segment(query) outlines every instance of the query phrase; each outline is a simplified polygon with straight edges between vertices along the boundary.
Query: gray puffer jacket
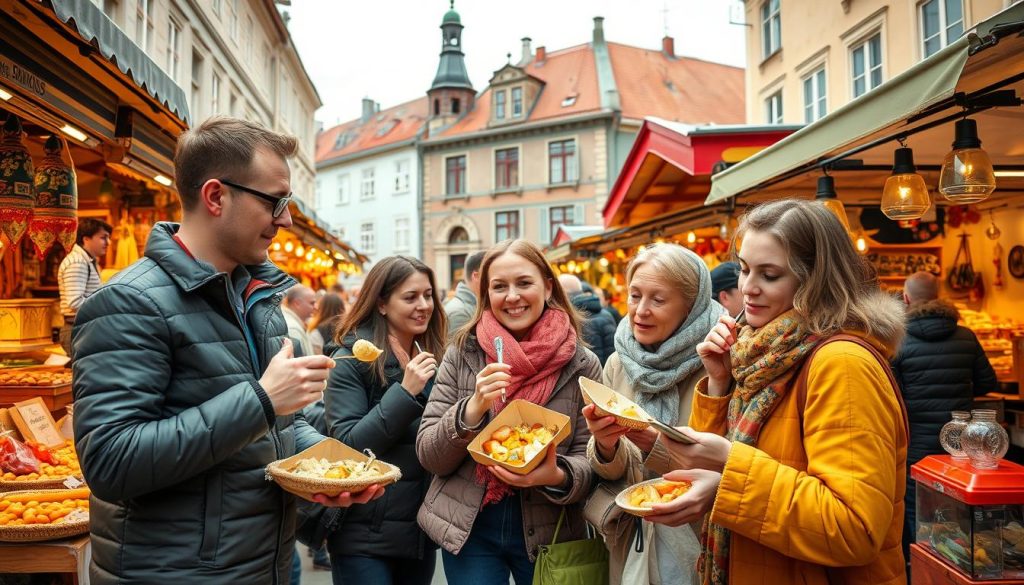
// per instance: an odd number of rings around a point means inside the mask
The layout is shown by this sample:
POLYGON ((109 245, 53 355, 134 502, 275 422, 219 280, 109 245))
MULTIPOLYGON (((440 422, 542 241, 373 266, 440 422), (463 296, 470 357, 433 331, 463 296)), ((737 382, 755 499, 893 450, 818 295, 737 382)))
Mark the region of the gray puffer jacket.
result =
POLYGON ((265 478, 264 467, 271 461, 291 455, 323 439, 300 416, 274 416, 272 405, 258 382, 267 363, 280 347, 287 330, 279 308, 282 292, 295 282, 271 263, 246 267, 252 278, 245 295, 245 318, 251 333, 248 341, 229 295, 227 276, 193 259, 172 237, 178 225, 158 222, 150 234, 144 258, 122 271, 88 300, 79 311, 73 337, 76 359, 74 363, 75 437, 84 475, 92 490, 90 531, 92 539, 92 584, 214 583, 288 584, 292 557, 295 514, 293 497, 265 478))
POLYGON ((454 296, 446 301, 443 306, 447 319, 449 336, 451 336, 470 321, 473 317, 477 307, 478 301, 476 296, 467 284, 463 281, 459 281, 456 287, 454 296))
MULTIPOLYGON (((459 434, 455 423, 475 388, 476 375, 486 365, 486 355, 472 337, 466 348, 449 347, 444 357, 422 419, 416 443, 419 460, 427 470, 435 475, 417 518, 420 525, 434 541, 453 554, 458 554, 465 544, 483 501, 485 490, 475 479, 476 464, 468 454, 467 447, 474 437, 474 433, 459 434)), ((559 537, 560 542, 585 538, 586 530, 580 506, 592 488, 593 472, 587 460, 586 449, 590 434, 581 412, 583 404, 578 382, 580 376, 600 380, 601 368, 595 354, 579 345, 575 354, 564 368, 545 407, 570 416, 571 435, 557 447, 558 463, 571 477, 570 489, 560 497, 545 489, 533 488, 520 490, 525 541, 530 559, 535 561, 538 545, 551 543, 555 527, 563 506, 569 506, 559 537)))

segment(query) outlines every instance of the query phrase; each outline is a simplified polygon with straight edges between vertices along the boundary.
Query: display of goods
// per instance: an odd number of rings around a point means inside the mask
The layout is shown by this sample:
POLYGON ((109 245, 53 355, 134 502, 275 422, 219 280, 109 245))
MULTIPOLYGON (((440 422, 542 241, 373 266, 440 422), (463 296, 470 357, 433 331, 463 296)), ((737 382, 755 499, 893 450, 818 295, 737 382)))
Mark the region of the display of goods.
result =
POLYGON ((532 425, 521 424, 514 427, 506 425, 500 427, 490 434, 490 439, 483 442, 483 452, 495 460, 516 466, 523 466, 544 450, 553 439, 556 429, 546 427, 538 422, 532 425))
POLYGON ((40 370, 29 368, 22 368, 20 369, 10 369, 0 370, 0 386, 53 386, 71 384, 72 375, 69 370, 54 371, 40 370))
POLYGON ((88 488, 79 488, 72 490, 56 490, 13 492, 5 494, 0 501, 0 526, 18 526, 36 524, 57 524, 79 519, 84 515, 87 519, 90 492, 88 488))
POLYGON ((34 214, 29 223, 29 236, 35 246, 39 258, 43 259, 56 242, 69 253, 75 242, 78 221, 77 216, 77 179, 74 167, 63 159, 65 148, 61 139, 53 134, 45 143, 46 155, 36 168, 35 181, 36 198, 34 214))
POLYGON ((940 446, 955 459, 962 460, 967 459, 967 455, 963 449, 961 442, 961 436, 969 424, 971 416, 970 412, 962 411, 952 411, 952 420, 948 422, 941 428, 939 436, 940 446))
POLYGON ((972 466, 981 469, 995 469, 1009 448, 1009 439, 1007 431, 996 421, 996 411, 987 409, 976 409, 971 411, 971 421, 964 429, 960 437, 961 447, 969 459, 972 466))
POLYGON ((73 441, 69 440, 61 448, 51 449, 29 442, 22 445, 33 455, 38 463, 37 468, 33 470, 23 466, 8 466, 5 461, 7 447, 5 442, 0 443, 0 466, 3 472, 0 476, 0 482, 10 487, 9 482, 19 483, 26 482, 50 482, 58 485, 63 482, 69 477, 81 477, 81 468, 73 441))

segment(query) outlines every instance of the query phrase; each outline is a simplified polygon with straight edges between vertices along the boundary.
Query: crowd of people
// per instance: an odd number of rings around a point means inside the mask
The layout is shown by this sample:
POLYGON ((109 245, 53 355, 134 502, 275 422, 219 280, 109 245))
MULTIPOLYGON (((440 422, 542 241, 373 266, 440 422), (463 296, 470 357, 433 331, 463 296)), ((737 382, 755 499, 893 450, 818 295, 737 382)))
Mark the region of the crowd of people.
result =
MULTIPOLYGON (((269 263, 266 250, 277 229, 290 226, 288 158, 295 141, 240 119, 212 118, 180 137, 175 163, 184 209, 182 224, 157 224, 142 259, 89 296, 78 309, 73 334, 76 443, 92 491, 93 583, 211 582, 296 583, 295 533, 339 583, 430 583, 439 546, 445 579, 452 584, 531 583, 539 547, 550 543, 560 523, 559 542, 586 538, 588 524, 596 528, 609 550, 611 583, 708 584, 786 583, 887 585, 907 582, 903 543, 908 447, 944 419, 938 414, 909 428, 899 379, 911 384, 914 351, 892 368, 905 334, 905 304, 882 291, 836 216, 816 201, 780 200, 753 207, 739 221, 737 259, 709 271, 701 257, 677 244, 654 244, 631 259, 625 276, 626 316, 607 306, 607 292, 554 270, 536 244, 513 239, 468 256, 463 279, 445 304, 432 269, 416 258, 397 255, 377 260, 346 307, 343 289, 314 293, 269 263), (263 467, 326 438, 371 451, 402 470, 399 483, 302 505, 264 478, 263 467), (474 462, 466 446, 513 399, 527 400, 570 417, 571 434, 524 476, 474 462), (628 429, 582 403, 579 378, 599 380, 691 439, 680 443, 652 428, 628 429), (613 495, 630 484, 654 477, 691 482, 690 490, 641 521, 614 507, 613 495), (384 351, 372 364, 346 358, 360 338, 384 351)), ((967 369, 981 367, 965 334, 953 330, 967 369)), ((990 382, 977 376, 948 395, 968 396, 990 382)), ((909 280, 907 304, 928 297, 914 290, 909 280)), ((917 452, 934 451, 930 435, 917 452)))

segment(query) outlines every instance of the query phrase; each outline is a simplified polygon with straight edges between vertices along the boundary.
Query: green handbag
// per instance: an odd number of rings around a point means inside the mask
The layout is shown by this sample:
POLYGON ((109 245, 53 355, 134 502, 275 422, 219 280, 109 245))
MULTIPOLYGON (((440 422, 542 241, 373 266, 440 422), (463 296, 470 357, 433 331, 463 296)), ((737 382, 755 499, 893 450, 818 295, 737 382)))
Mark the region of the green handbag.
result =
POLYGON ((602 539, 598 537, 561 543, 557 542, 558 534, 567 513, 563 506, 551 544, 539 546, 532 585, 609 585, 609 554, 602 539))

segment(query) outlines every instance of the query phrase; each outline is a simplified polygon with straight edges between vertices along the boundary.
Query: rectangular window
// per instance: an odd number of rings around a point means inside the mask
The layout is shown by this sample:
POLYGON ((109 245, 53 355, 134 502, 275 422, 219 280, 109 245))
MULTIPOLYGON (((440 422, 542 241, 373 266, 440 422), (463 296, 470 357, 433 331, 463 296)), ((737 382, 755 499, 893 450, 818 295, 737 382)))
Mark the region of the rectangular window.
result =
POLYGON ((500 120, 505 118, 506 112, 506 90, 495 91, 495 118, 500 120))
POLYGON ((262 48, 263 65, 265 81, 266 81, 265 87, 271 87, 270 81, 273 79, 273 71, 272 58, 269 47, 266 43, 263 43, 262 48))
POLYGON ((578 176, 575 139, 569 139, 549 143, 549 183, 554 184, 567 183, 576 181, 578 176))
POLYGON ((394 252, 408 252, 410 249, 410 222, 409 218, 396 218, 394 226, 394 252))
POLYGON ((166 62, 166 69, 168 76, 177 82, 179 75, 181 34, 181 26, 173 19, 168 20, 168 38, 166 62))
POLYGON ((826 92, 827 90, 825 74, 825 69, 822 67, 813 72, 803 79, 805 123, 811 123, 825 116, 827 112, 826 92))
POLYGON ((408 160, 401 160, 399 161, 395 161, 395 174, 394 193, 405 193, 409 191, 410 187, 410 164, 408 160))
POLYGON ((146 53, 152 55, 154 31, 153 18, 151 0, 136 0, 136 17, 135 40, 139 47, 143 49, 146 53))
POLYGON ((920 4, 919 10, 920 26, 922 41, 922 58, 928 57, 957 39, 963 34, 964 28, 962 0, 929 0, 920 4))
MULTIPOLYGON (((563 225, 575 225, 574 210, 574 206, 561 206, 549 208, 549 237, 553 240, 559 227, 563 225)), ((546 242, 546 244, 551 242, 546 242)))
POLYGON ((360 252, 368 254, 371 254, 375 252, 375 240, 374 225, 371 221, 366 223, 362 223, 360 227, 360 252))
POLYGON ((231 39, 238 42, 240 11, 240 0, 232 0, 232 5, 230 19, 230 33, 231 39))
POLYGON ((776 52, 781 49, 781 27, 780 0, 766 0, 761 7, 761 23, 763 58, 767 58, 776 52))
POLYGON ((772 125, 783 124, 783 112, 782 91, 780 90, 770 96, 765 101, 765 120, 767 124, 772 125))
POLYGON ((880 32, 853 48, 851 52, 853 97, 856 98, 881 84, 882 80, 882 68, 881 37, 880 32))
POLYGON ((349 174, 345 174, 339 175, 336 205, 345 205, 349 203, 350 181, 349 174))
POLYGON ((504 212, 497 212, 495 216, 495 241, 500 242, 505 240, 518 238, 520 234, 519 229, 519 211, 506 211, 504 212))
POLYGON ((199 114, 201 94, 201 83, 203 72, 203 57, 194 49, 192 55, 191 80, 191 95, 190 108, 194 117, 199 118, 199 114))
POLYGON ((521 117, 523 113, 522 87, 516 87, 511 89, 512 113, 512 118, 521 117))
POLYGON ((362 169, 362 176, 360 196, 361 200, 368 200, 373 198, 375 194, 375 170, 372 168, 362 169))
POLYGON ((211 107, 212 105, 211 115, 214 114, 219 113, 220 109, 220 92, 221 80, 218 74, 214 73, 211 82, 211 107))
POLYGON ((517 148, 495 150, 495 188, 499 190, 512 188, 519 186, 518 173, 518 167, 519 149, 517 148))
POLYGON ((466 155, 453 156, 446 159, 446 195, 450 196, 464 194, 466 191, 466 155))

